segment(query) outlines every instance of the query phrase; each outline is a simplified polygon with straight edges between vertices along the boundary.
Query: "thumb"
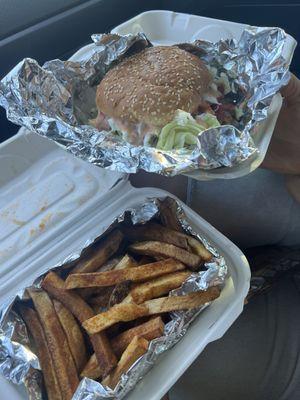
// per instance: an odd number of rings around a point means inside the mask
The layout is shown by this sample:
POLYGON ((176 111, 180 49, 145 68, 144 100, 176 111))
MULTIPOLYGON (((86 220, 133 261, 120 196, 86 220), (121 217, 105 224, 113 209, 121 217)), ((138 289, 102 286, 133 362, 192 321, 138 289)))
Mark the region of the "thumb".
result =
POLYGON ((300 80, 293 74, 291 74, 291 77, 287 85, 283 87, 280 91, 286 102, 289 104, 300 102, 300 80))

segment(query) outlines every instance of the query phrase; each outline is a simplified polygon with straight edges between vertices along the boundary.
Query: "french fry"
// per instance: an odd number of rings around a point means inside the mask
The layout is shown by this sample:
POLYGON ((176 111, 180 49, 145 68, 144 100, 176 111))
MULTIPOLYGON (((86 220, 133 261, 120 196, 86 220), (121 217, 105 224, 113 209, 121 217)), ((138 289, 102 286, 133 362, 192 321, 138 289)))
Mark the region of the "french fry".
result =
POLYGON ((89 303, 91 298, 98 296, 100 296, 104 294, 103 287, 94 287, 90 288, 84 288, 78 289, 77 288, 76 293, 87 302, 89 303))
MULTIPOLYGON (((166 227, 184 234, 183 229, 176 215, 177 207, 176 202, 172 198, 168 197, 160 202, 160 217, 162 224, 166 227)), ((208 261, 212 258, 212 254, 205 248, 205 246, 196 239, 188 235, 185 235, 188 241, 189 245, 195 254, 197 254, 203 258, 203 260, 208 261)))
POLYGON ((155 258, 148 256, 144 255, 139 259, 138 264, 139 266, 149 264, 155 262, 156 260, 155 258))
POLYGON ((183 296, 174 296, 155 299, 147 301, 141 305, 147 307, 149 315, 151 315, 174 311, 179 310, 186 310, 196 308, 202 305, 212 301, 219 297, 220 293, 220 289, 217 287, 212 287, 205 291, 201 291, 193 292, 183 296))
POLYGON ((182 270, 186 267, 182 263, 172 259, 169 259, 157 262, 134 268, 93 273, 75 274, 69 275, 66 280, 65 287, 66 289, 70 289, 86 287, 111 286, 122 282, 128 280, 136 282, 140 282, 152 278, 176 271, 182 270))
POLYGON ((119 262, 113 269, 116 270, 120 270, 128 268, 132 268, 138 266, 138 263, 131 257, 127 254, 124 255, 124 256, 119 262))
POLYGON ((125 322, 133 320, 143 316, 148 315, 148 309, 145 307, 131 303, 132 304, 117 304, 112 307, 107 311, 99 314, 83 322, 83 326, 89 334, 93 334, 104 330, 108 328, 118 322, 125 322))
POLYGON ((61 390, 62 398, 65 400, 70 400, 77 388, 79 381, 75 364, 69 348, 67 339, 58 319, 52 302, 48 295, 45 291, 29 289, 28 291, 33 302, 43 328, 47 342, 49 351, 56 371, 58 371, 57 376, 58 382, 61 390))
POLYGON ((109 259, 96 271, 103 271, 115 269, 116 267, 121 261, 124 257, 120 256, 116 256, 114 257, 109 259))
POLYGON ((73 270, 72 269, 71 274, 76 273, 82 273, 93 272, 99 269, 118 249, 122 241, 123 237, 122 233, 118 230, 115 230, 108 235, 101 243, 99 247, 95 249, 87 256, 80 260, 73 270))
POLYGON ((101 287, 102 291, 103 292, 99 294, 90 298, 89 300, 89 304, 91 305, 93 309, 98 309, 102 307, 103 308, 108 306, 111 295, 114 289, 114 286, 109 286, 107 287, 101 287))
MULTIPOLYGON (((93 309, 77 294, 73 291, 64 290, 64 281, 52 271, 47 274, 42 283, 42 287, 54 298, 62 303, 77 319, 81 323, 88 319, 93 317, 94 315, 93 309)), ((99 363, 101 366, 102 375, 106 376, 112 369, 116 365, 117 361, 106 335, 102 332, 101 334, 94 335, 90 337, 93 347, 99 363)))
POLYGON ((53 302, 56 313, 64 331, 67 338, 68 344, 76 366, 78 372, 79 374, 87 361, 87 355, 86 348, 83 335, 79 326, 75 319, 69 310, 65 307, 58 301, 54 300, 53 302))
POLYGON ((139 305, 133 303, 123 304, 118 304, 114 306, 107 311, 99 314, 87 320, 83 323, 83 327, 91 334, 99 332, 120 321, 130 321, 146 315, 151 315, 180 310, 192 309, 218 298, 220 294, 220 289, 216 287, 212 287, 205 291, 201 291, 195 292, 182 296, 165 297, 147 301, 139 305))
POLYGON ((108 386, 112 389, 114 389, 120 379, 121 375, 127 371, 142 355, 146 353, 149 343, 146 339, 136 336, 132 340, 122 355, 116 367, 109 376, 106 377, 102 382, 103 385, 108 386))
POLYGON ((74 291, 69 291, 65 289, 65 283, 55 272, 51 271, 46 275, 41 284, 42 288, 46 290, 53 298, 61 302, 75 317, 80 323, 94 315, 93 311, 89 305, 74 291))
POLYGON ((204 261, 200 256, 189 252, 183 249, 167 243, 163 243, 156 241, 147 241, 145 242, 140 242, 132 244, 129 248, 132 251, 139 254, 152 256, 155 257, 172 258, 176 260, 181 262, 193 270, 197 270, 203 265, 204 261))
MULTIPOLYGON (((108 304, 112 293, 115 287, 111 286, 111 287, 86 288, 77 289, 80 296, 87 300, 89 304, 91 304, 94 309, 98 309, 101 307, 106 307, 108 304)), ((111 264, 109 260, 107 263, 108 268, 104 270, 119 270, 138 266, 138 264, 133 258, 126 254, 120 259, 115 258, 111 264)))
POLYGON ((157 223, 150 222, 144 225, 138 226, 126 226, 122 227, 122 231, 126 238, 133 242, 140 241, 156 241, 168 243, 184 249, 188 251, 188 243, 186 235, 182 234, 178 232, 165 227, 157 223))
POLYGON ((188 271, 183 271, 165 275, 135 286, 125 298, 121 303, 133 303, 140 304, 146 301, 163 295, 176 288, 180 287, 183 282, 192 274, 188 271))
POLYGON ((198 307, 215 299, 220 296, 220 289, 217 287, 212 287, 204 291, 190 293, 184 296, 162 297, 153 300, 149 300, 139 305, 133 303, 123 304, 116 304, 107 311, 97 315, 85 321, 82 325, 87 332, 91 334, 96 333, 108 328, 112 325, 122 321, 124 322, 133 320, 144 316, 164 313, 179 310, 187 310, 198 307))
POLYGON ((122 302, 128 294, 130 290, 132 285, 131 281, 123 281, 115 286, 113 290, 109 299, 108 307, 112 307, 114 305, 122 302))
POLYGON ((92 354, 92 355, 89 360, 80 374, 80 377, 83 378, 85 377, 91 379, 95 380, 101 377, 101 371, 95 354, 92 354))
MULTIPOLYGON (((111 340, 111 344, 114 352, 119 358, 129 344, 133 337, 138 336, 142 337, 147 340, 150 341, 154 339, 163 335, 164 329, 164 324, 161 317, 156 317, 140 325, 130 329, 120 334, 111 340)), ((90 358, 80 375, 82 377, 86 377, 92 379, 97 379, 101 376, 101 372, 95 353, 90 358)))
POLYGON ((125 331, 113 338, 112 337, 111 344, 113 349, 118 358, 123 352, 129 344, 131 340, 134 336, 140 336, 150 341, 154 339, 163 335, 164 331, 164 324, 161 317, 152 317, 150 320, 125 331))
POLYGON ((164 226, 165 226, 176 231, 181 232, 183 231, 182 227, 176 215, 177 207, 176 203, 172 198, 168 197, 161 201, 160 204, 160 218, 164 226))
POLYGON ((190 247, 194 253, 200 256, 203 260, 208 261, 212 258, 212 255, 200 241, 195 238, 191 236, 163 226, 159 224, 155 223, 149 223, 143 226, 133 227, 123 227, 122 230, 126 237, 133 241, 159 241, 175 245, 188 251, 190 247))
MULTIPOLYGON (((86 288, 78 289, 77 292, 80 296, 88 302, 93 296, 100 296, 103 294, 103 290, 104 288, 99 287, 97 288, 86 288)), ((123 259, 120 257, 115 257, 113 258, 108 260, 100 267, 99 271, 105 271, 114 269, 120 262, 123 259)))
POLYGON ((189 245, 195 254, 199 255, 205 262, 207 262, 211 260, 213 256, 200 241, 191 236, 185 235, 187 236, 187 240, 189 245))
POLYGON ((48 400, 62 400, 60 388, 55 370, 55 368, 48 346, 45 334, 42 327, 36 311, 28 307, 22 305, 18 305, 18 310, 20 313, 34 341, 39 361, 43 374, 48 400))

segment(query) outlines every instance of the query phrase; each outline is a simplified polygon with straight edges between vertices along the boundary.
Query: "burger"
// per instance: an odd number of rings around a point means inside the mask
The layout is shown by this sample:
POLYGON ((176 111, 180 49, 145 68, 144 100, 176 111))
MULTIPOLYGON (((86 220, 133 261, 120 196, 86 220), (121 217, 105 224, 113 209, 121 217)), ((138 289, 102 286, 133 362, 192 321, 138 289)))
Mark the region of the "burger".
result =
POLYGON ((165 150, 177 149, 196 145, 199 133, 208 128, 220 125, 212 106, 218 102, 218 97, 221 93, 213 81, 213 75, 210 70, 199 57, 176 46, 158 46, 147 48, 140 52, 123 60, 116 66, 109 70, 97 87, 96 100, 98 115, 92 122, 97 129, 111 131, 132 144, 153 146, 165 150))

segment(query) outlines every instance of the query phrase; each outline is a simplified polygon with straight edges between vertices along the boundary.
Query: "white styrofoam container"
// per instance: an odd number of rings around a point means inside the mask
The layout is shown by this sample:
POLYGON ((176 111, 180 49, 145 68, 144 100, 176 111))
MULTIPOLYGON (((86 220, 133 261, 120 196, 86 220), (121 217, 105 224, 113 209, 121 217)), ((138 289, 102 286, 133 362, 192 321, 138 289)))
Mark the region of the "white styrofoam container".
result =
MULTIPOLYGON (((31 284, 33 278, 46 268, 50 267, 85 245, 87 238, 99 236, 117 215, 129 207, 142 203, 149 197, 170 195, 168 192, 154 188, 133 189, 127 181, 126 175, 104 170, 76 158, 66 153, 55 144, 34 134, 26 132, 22 127, 16 136, 0 145, 0 291, 0 303, 2 304, 14 296, 18 289, 31 284)), ((158 362, 128 396, 126 400, 158 400, 164 395, 202 351, 208 343, 221 337, 240 314, 249 288, 250 271, 246 258, 237 247, 187 206, 181 204, 195 230, 206 237, 216 247, 225 258, 229 268, 230 275, 220 297, 197 318, 181 341, 173 348, 160 357, 158 362)), ((179 31, 192 26, 196 36, 201 26, 205 27, 204 32, 215 41, 218 30, 208 27, 214 20, 166 12, 154 11, 142 14, 131 21, 141 22, 148 20, 143 29, 149 37, 157 42, 170 43, 178 40, 179 31), (173 21, 173 31, 168 24, 163 30, 163 22, 173 21), (152 38, 153 25, 157 34, 152 38)), ((0 400, 23 400, 27 397, 24 388, 15 386, 0 377, 0 400)), ((92 50, 93 45, 89 45, 75 54, 72 59, 77 60, 92 50)), ((228 35, 234 25, 242 26, 228 22, 222 22, 225 31, 228 35)), ((115 29, 126 29, 126 23, 115 29)), ((193 37, 189 34, 188 38, 181 36, 181 41, 193 37)))
MULTIPOLYGON (((248 26, 244 24, 193 15, 178 13, 170 11, 153 10, 142 13, 118 26, 111 31, 114 33, 123 34, 144 32, 151 42, 155 45, 170 45, 176 43, 201 39, 212 41, 214 42, 223 39, 232 38, 239 39, 243 30, 248 26)), ((208 170, 194 171, 185 175, 200 180, 225 179, 237 178, 248 174, 258 168, 265 157, 282 103, 282 96, 278 93, 274 97, 270 107, 267 119, 261 123, 253 139, 255 144, 259 151, 251 157, 239 165, 230 168, 224 167, 212 170, 208 170)), ((283 55, 289 64, 290 63, 296 46, 296 41, 288 34, 286 44, 283 50, 283 55)), ((94 50, 95 44, 90 44, 79 50, 71 59, 78 60, 82 57, 86 56, 94 50)))
MULTIPOLYGON (((0 288, 0 305, 13 297, 20 288, 30 284, 37 275, 85 245, 87 238, 99 236, 117 215, 127 208, 143 203, 147 197, 164 197, 170 193, 154 188, 133 189, 127 181, 125 176, 109 172, 84 162, 66 153, 54 144, 34 134, 27 134, 23 131, 0 146, 0 167, 1 171, 0 194, 0 248, 13 251, 1 251, 0 288)), ((249 288, 250 272, 246 258, 239 249, 192 210, 183 204, 184 209, 195 230, 206 236, 211 243, 217 247, 226 260, 230 275, 220 297, 196 319, 184 338, 172 349, 164 354, 156 365, 126 398, 129 400, 158 400, 176 381, 200 353, 208 343, 221 337, 242 311, 244 300, 249 288)), ((27 398, 23 389, 15 387, 0 377, 0 399, 20 400, 27 398)))

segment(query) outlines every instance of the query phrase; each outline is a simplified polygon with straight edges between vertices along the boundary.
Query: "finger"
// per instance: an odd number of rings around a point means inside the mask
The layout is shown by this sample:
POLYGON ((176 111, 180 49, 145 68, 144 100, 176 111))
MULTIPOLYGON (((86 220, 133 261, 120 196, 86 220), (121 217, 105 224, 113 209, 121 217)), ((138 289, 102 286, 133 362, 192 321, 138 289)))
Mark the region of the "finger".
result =
POLYGON ((291 74, 291 77, 287 85, 285 86, 281 89, 281 93, 285 100, 286 101, 290 104, 297 102, 300 102, 300 80, 293 74, 291 74))

